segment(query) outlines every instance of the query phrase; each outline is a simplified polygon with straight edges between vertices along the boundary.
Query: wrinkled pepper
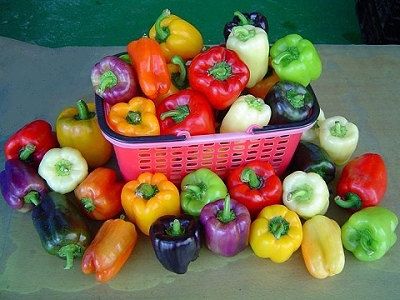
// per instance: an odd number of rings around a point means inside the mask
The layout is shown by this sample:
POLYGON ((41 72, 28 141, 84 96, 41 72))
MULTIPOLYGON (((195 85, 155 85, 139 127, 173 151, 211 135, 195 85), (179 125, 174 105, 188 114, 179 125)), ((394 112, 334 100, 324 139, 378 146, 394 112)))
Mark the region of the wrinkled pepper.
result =
POLYGON ((36 120, 27 124, 11 135, 5 143, 4 148, 5 158, 8 160, 18 158, 23 161, 28 162, 32 162, 35 167, 37 167, 42 159, 46 152, 52 148, 58 147, 58 142, 50 124, 46 121, 42 120, 36 120))
POLYGON ((334 200, 339 207, 348 208, 354 210, 377 205, 381 202, 387 189, 387 185, 388 177, 385 163, 381 155, 374 153, 366 153, 353 159, 345 165, 338 181, 336 191, 337 195, 334 200))
POLYGON ((221 46, 214 46, 196 56, 191 63, 188 70, 189 82, 192 89, 202 92, 208 99, 214 108, 218 110, 222 110, 230 106, 236 100, 247 84, 249 79, 250 73, 248 68, 245 64, 234 51, 227 49, 221 46))
POLYGON ((231 200, 229 195, 224 198, 210 203, 209 203, 202 208, 200 215, 200 221, 204 229, 205 242, 208 249, 217 254, 228 257, 236 255, 248 246, 248 242, 251 222, 251 218, 248 209, 242 204, 232 199, 231 200))
POLYGON ((125 136, 133 137, 136 136, 154 136, 160 134, 160 126, 156 114, 156 110, 154 102, 146 98, 140 97, 134 97, 127 103, 118 103, 112 106, 108 115, 108 118, 110 126, 113 130, 125 136))
POLYGON ((163 54, 169 62, 174 55, 179 55, 185 60, 193 59, 203 48, 203 39, 201 34, 193 25, 177 16, 170 13, 171 10, 165 9, 152 27, 149 32, 149 37, 156 40, 160 44, 163 54))
POLYGON ((166 215, 174 215, 176 216, 180 214, 180 209, 179 192, 176 186, 171 182, 167 178, 163 173, 154 173, 146 172, 139 175, 137 179, 127 182, 122 189, 121 198, 123 208, 128 218, 134 222, 145 235, 149 235, 150 226, 160 217, 166 215))
POLYGON ((54 191, 63 194, 73 191, 86 177, 88 174, 88 166, 85 160, 79 151, 73 148, 67 147, 61 148, 54 148, 48 151, 43 158, 39 166, 38 171, 39 175, 45 180, 50 188, 54 191))
POLYGON ((10 207, 21 212, 26 212, 31 210, 34 206, 38 205, 45 196, 47 192, 47 188, 43 179, 39 176, 34 168, 24 163, 18 159, 11 159, 5 161, 5 169, 0 174, 0 189, 4 199, 10 207))
POLYGON ((205 205, 209 203, 225 197, 228 191, 226 185, 218 175, 212 171, 206 168, 201 168, 188 174, 184 177, 181 183, 181 187, 180 200, 183 211, 187 214, 194 216, 199 216, 202 209, 205 205))
POLYGON ((275 172, 271 164, 266 161, 252 161, 241 167, 234 169, 229 172, 226 180, 227 184, 228 190, 233 199, 245 205, 248 209, 252 218, 255 218, 264 207, 275 204, 281 203, 282 193, 282 185, 281 181, 275 172))
POLYGON ((171 81, 167 66, 167 64, 160 45, 154 40, 148 37, 142 37, 140 39, 130 42, 127 47, 128 54, 132 63, 136 71, 142 92, 149 98, 153 100, 166 93, 169 91, 171 85, 171 81))
POLYGON ((290 34, 276 41, 272 46, 270 50, 271 61, 272 65, 280 79, 296 82, 306 86, 310 83, 310 81, 318 79, 322 71, 322 64, 318 52, 312 43, 308 40, 303 38, 297 34, 290 34))
POLYGON ((250 25, 263 29, 267 34, 269 29, 268 22, 265 16, 259 12, 243 13, 239 11, 236 11, 235 10, 233 20, 225 24, 223 32, 225 40, 226 41, 231 33, 233 28, 239 26, 250 25))
POLYGON ((81 267, 83 273, 88 274, 95 273, 97 281, 104 283, 116 276, 130 256, 136 244, 138 236, 135 225, 128 221, 121 219, 111 219, 104 222, 97 233, 95 237, 83 255, 81 267))
POLYGON ((320 112, 318 116, 317 120, 313 126, 309 129, 302 133, 301 140, 303 141, 310 142, 314 144, 319 145, 319 135, 320 123, 326 119, 324 113, 322 109, 320 109, 320 112))
POLYGON ((42 246, 49 254, 57 256, 66 260, 65 270, 73 267, 73 262, 74 258, 82 256, 91 239, 89 231, 85 222, 71 202, 67 200, 66 196, 55 192, 50 192, 44 197, 39 205, 33 208, 32 213, 32 218, 34 226, 41 240, 42 246))
POLYGON ((82 155, 85 159, 90 167, 94 168, 103 165, 111 158, 112 152, 112 145, 104 137, 100 129, 95 112, 95 107, 94 103, 90 103, 86 104, 82 99, 76 102, 76 108, 72 107, 66 109, 59 114, 56 123, 56 128, 57 138, 61 147, 70 147, 79 150, 82 155))
POLYGON ((303 240, 301 245, 302 255, 306 266, 310 274, 314 277, 321 279, 341 273, 345 264, 345 257, 341 237, 341 230, 339 225, 333 220, 321 215, 317 215, 303 223, 303 240))
POLYGON ((264 99, 268 93, 271 88, 280 80, 273 68, 269 67, 267 73, 263 79, 262 79, 258 82, 251 88, 247 89, 247 91, 255 97, 264 99))
POLYGON ((99 167, 94 170, 75 188, 74 193, 76 197, 76 201, 78 205, 84 213, 86 215, 92 219, 97 220, 108 220, 120 213, 122 209, 121 200, 121 194, 123 183, 117 181, 117 176, 114 170, 107 168, 99 167))
POLYGON ((353 253, 356 258, 362 261, 374 261, 383 257, 393 246, 396 242, 397 238, 395 230, 398 224, 398 218, 395 213, 383 207, 374 206, 376 207, 367 207, 353 214, 342 227, 341 232, 343 244, 346 249, 353 253))
POLYGON ((284 205, 273 205, 263 208, 255 221, 251 224, 249 240, 250 245, 256 256, 263 258, 269 258, 276 263, 282 263, 288 260, 291 256, 301 245, 303 236, 302 225, 299 216, 294 212, 286 208, 284 205))
POLYGON ((200 236, 200 228, 199 223, 191 216, 186 215, 182 216, 162 216, 153 223, 150 228, 150 237, 154 252, 157 258, 166 269, 177 274, 183 274, 187 272, 188 266, 192 261, 196 260, 199 255, 201 245, 200 236))

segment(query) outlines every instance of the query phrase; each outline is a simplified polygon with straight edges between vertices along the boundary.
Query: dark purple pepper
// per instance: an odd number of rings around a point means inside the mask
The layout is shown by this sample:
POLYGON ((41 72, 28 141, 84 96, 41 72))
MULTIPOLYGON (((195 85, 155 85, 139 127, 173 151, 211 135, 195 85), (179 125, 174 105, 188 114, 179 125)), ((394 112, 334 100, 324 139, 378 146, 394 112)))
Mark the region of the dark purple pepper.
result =
POLYGON ((47 192, 47 188, 44 180, 37 174, 36 170, 18 159, 13 159, 5 161, 5 169, 0 174, 0 187, 4 199, 11 208, 24 212, 31 210, 33 206, 39 204, 40 200, 44 198, 47 192))
POLYGON ((225 40, 226 41, 228 37, 231 32, 233 27, 237 26, 250 25, 261 28, 267 32, 268 33, 269 28, 267 19, 266 18, 263 14, 256 12, 246 13, 242 13, 238 11, 237 10, 234 14, 234 18, 224 26, 224 32, 223 32, 225 40))

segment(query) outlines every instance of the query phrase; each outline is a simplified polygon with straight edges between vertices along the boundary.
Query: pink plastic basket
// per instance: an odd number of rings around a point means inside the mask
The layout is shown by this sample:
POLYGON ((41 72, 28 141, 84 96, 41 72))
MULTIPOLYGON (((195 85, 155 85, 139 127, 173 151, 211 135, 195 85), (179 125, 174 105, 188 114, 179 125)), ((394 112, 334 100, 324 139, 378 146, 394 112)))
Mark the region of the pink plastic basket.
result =
MULTIPOLYGON (((267 161, 271 163, 278 175, 282 174, 288 166, 300 139, 302 133, 314 125, 319 113, 319 106, 317 101, 310 117, 303 121, 289 124, 266 126, 262 128, 254 128, 245 133, 230 133, 195 136, 191 137, 186 131, 177 136, 137 137, 126 137, 113 131, 107 122, 107 117, 110 107, 96 94, 96 109, 100 127, 106 139, 110 141, 113 145, 120 171, 127 181, 134 179, 141 173, 146 171, 163 173, 173 182, 178 185, 186 174, 203 167, 210 169, 224 178, 230 169, 240 166, 250 161, 257 160, 267 161)), ((313 94, 312 88, 308 88, 313 94)))

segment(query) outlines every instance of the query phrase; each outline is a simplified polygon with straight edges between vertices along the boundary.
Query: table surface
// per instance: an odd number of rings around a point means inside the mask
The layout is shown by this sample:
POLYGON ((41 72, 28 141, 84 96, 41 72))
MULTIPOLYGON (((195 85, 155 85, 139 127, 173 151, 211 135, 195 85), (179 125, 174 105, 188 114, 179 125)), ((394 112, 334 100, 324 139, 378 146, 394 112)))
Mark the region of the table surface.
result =
MULTIPOLYGON (((0 200, 0 298, 20 299, 55 298, 59 299, 77 297, 89 298, 162 297, 214 298, 271 297, 297 298, 301 295, 307 298, 319 298, 323 295, 333 298, 397 298, 400 291, 400 243, 396 244, 381 260, 368 263, 358 261, 351 253, 346 251, 346 263, 342 274, 323 280, 314 279, 306 269, 299 250, 287 262, 280 264, 256 257, 249 248, 232 258, 226 258, 215 255, 203 247, 197 260, 191 264, 186 274, 179 275, 166 271, 155 258, 149 239, 141 236, 131 257, 116 278, 107 284, 96 283, 93 276, 86 276, 81 272, 78 259, 73 270, 64 270, 62 260, 46 254, 32 225, 30 215, 13 212, 4 202, 0 200)), ((389 186, 382 205, 400 215, 398 196, 400 175, 398 142, 400 138, 398 108, 400 89, 400 46, 317 45, 323 64, 323 75, 312 85, 326 116, 342 115, 358 125, 360 133, 359 143, 354 156, 367 152, 376 152, 383 155, 387 164, 389 176, 389 186)), ((94 100, 89 75, 93 64, 106 55, 124 51, 123 47, 71 47, 50 49, 0 37, 0 142, 1 148, 9 135, 29 121, 40 117, 54 124, 56 117, 64 107, 72 106, 79 97, 94 100)), ((341 225, 348 219, 349 213, 331 204, 327 214, 341 225)), ((1 155, 0 164, 2 169, 5 158, 1 155)))

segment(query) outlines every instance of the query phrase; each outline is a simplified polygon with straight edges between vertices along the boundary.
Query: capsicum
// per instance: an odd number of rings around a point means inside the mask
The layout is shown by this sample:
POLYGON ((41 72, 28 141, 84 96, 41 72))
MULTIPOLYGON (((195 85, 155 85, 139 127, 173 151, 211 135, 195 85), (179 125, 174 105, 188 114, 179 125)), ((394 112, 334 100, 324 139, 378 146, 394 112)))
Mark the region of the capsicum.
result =
POLYGON ((32 209, 34 206, 39 204, 41 200, 46 195, 47 189, 46 185, 43 179, 39 176, 34 168, 24 163, 18 159, 11 159, 5 161, 5 169, 0 174, 0 188, 4 199, 10 207, 21 212, 26 212, 32 209))
POLYGON ((318 79, 322 71, 322 64, 318 52, 312 43, 308 40, 303 38, 297 34, 290 34, 276 41, 270 49, 270 54, 273 67, 281 80, 287 80, 299 83, 306 87, 310 82, 310 81, 318 79))
POLYGON ((382 200, 387 188, 387 172, 384 160, 381 155, 374 153, 366 153, 353 159, 345 165, 338 181, 336 191, 337 195, 334 199, 337 205, 344 208, 348 208, 355 210, 371 206, 377 206, 382 200))
POLYGON ((351 156, 354 152, 357 146, 359 136, 359 132, 357 126, 349 121, 343 117, 339 116, 334 116, 324 120, 319 123, 320 128, 319 131, 319 139, 321 147, 326 151, 333 162, 338 165, 343 165, 349 160, 351 156))
POLYGON ((206 246, 213 252, 223 256, 233 256, 245 249, 248 244, 249 235, 251 222, 251 218, 248 209, 242 204, 232 199, 231 200, 229 194, 225 198, 209 203, 202 208, 200 215, 200 221, 203 226, 206 246))
POLYGON ((202 209, 205 205, 209 203, 225 197, 227 193, 227 187, 221 178, 214 172, 206 168, 201 168, 188 174, 184 177, 181 183, 181 190, 180 199, 182 208, 185 213, 194 216, 199 216, 202 209))
POLYGON ((127 182, 122 189, 121 200, 124 211, 130 220, 134 221, 139 228, 144 234, 149 235, 150 226, 160 217, 164 215, 180 215, 180 209, 179 192, 176 186, 162 173, 154 173, 146 172, 139 175, 137 179, 127 182))
POLYGON ((234 26, 226 42, 226 48, 235 51, 239 57, 248 67, 250 74, 249 80, 246 86, 247 88, 251 88, 265 76, 268 70, 269 50, 268 34, 262 29, 251 25, 234 26))
POLYGON ((267 18, 264 15, 258 12, 244 13, 235 10, 233 20, 225 24, 223 32, 225 40, 226 41, 231 33, 233 28, 237 26, 250 25, 263 29, 267 34, 269 29, 267 18))
POLYGON ((255 218, 262 209, 267 206, 281 203, 282 193, 282 185, 281 181, 275 172, 271 164, 266 161, 252 161, 229 172, 226 180, 227 184, 228 190, 233 199, 245 205, 248 209, 252 218, 255 218))
POLYGON ((49 192, 39 205, 32 210, 32 218, 34 226, 41 240, 42 246, 49 254, 57 256, 66 260, 65 270, 73 267, 73 258, 82 256, 91 239, 89 231, 86 224, 74 206, 67 200, 66 196, 55 192, 49 192))
POLYGON ((345 257, 341 237, 341 230, 339 225, 333 220, 321 215, 317 215, 303 223, 303 240, 301 245, 302 255, 306 266, 310 274, 315 277, 321 279, 341 273, 344 267, 345 261, 345 257))
POLYGON ((276 204, 264 208, 253 222, 250 229, 249 243, 256 256, 263 258, 269 258, 276 263, 282 263, 288 260, 295 251, 300 247, 303 236, 302 225, 299 216, 294 212, 282 205, 276 204))
POLYGON ((58 142, 50 124, 46 121, 42 120, 35 120, 25 125, 9 137, 4 146, 4 151, 6 160, 18 158, 23 161, 32 162, 36 168, 47 151, 52 148, 58 147, 58 142))
POLYGON ((329 206, 329 191, 326 183, 322 177, 316 173, 311 172, 307 173, 300 171, 296 171, 285 177, 283 184, 283 204, 305 219, 310 218, 318 214, 322 215, 325 214, 329 206))
POLYGON ((155 104, 149 99, 142 97, 134 97, 127 103, 118 103, 112 106, 108 115, 108 118, 110 126, 113 130, 123 135, 132 137, 137 136, 154 136, 160 134, 160 126, 156 114, 155 104))
POLYGON ((192 216, 184 215, 182 216, 162 216, 153 223, 150 228, 150 237, 154 252, 157 258, 166 269, 177 274, 183 274, 187 272, 188 266, 192 261, 196 260, 199 255, 201 245, 200 238, 200 225, 192 216))
POLYGON ((56 123, 56 128, 57 138, 61 147, 70 147, 79 150, 82 155, 85 159, 90 167, 97 167, 105 164, 110 158, 112 154, 112 145, 104 137, 100 129, 95 112, 95 107, 94 103, 90 103, 86 104, 84 100, 78 100, 75 107, 71 107, 64 110, 58 116, 56 123))
POLYGON ((97 281, 104 283, 112 279, 120 270, 130 256, 137 242, 138 235, 134 224, 131 223, 120 218, 121 219, 111 219, 104 222, 91 243, 84 253, 82 260, 81 269, 84 274, 88 274, 95 273, 97 281))
POLYGON ((264 77, 251 88, 247 89, 248 92, 256 97, 264 99, 268 93, 271 88, 280 80, 273 68, 269 67, 267 73, 264 77))
POLYGON ((94 170, 75 188, 74 192, 78 206, 87 216, 95 220, 107 220, 115 216, 122 210, 121 199, 121 191, 124 184, 117 181, 117 176, 114 170, 107 168, 99 167, 94 170))
POLYGON ((165 135, 170 134, 176 134, 183 131, 189 132, 191 136, 198 135, 211 134, 215 133, 215 121, 213 109, 204 95, 197 91, 189 89, 185 89, 174 94, 165 99, 157 107, 157 115, 160 120, 160 133, 165 135))
POLYGON ((85 160, 79 151, 73 148, 67 147, 61 148, 54 148, 48 151, 43 158, 39 166, 38 171, 39 175, 44 179, 45 179, 49 187, 54 191, 63 194, 73 191, 78 185, 81 182, 85 179, 88 174, 88 166, 85 160))
POLYGON ((170 10, 165 9, 157 19, 155 23, 149 31, 149 37, 159 42, 163 53, 168 62, 174 55, 179 55, 185 60, 191 59, 199 53, 203 47, 203 39, 201 34, 193 25, 177 16, 171 14, 170 10))
POLYGON ((245 132, 252 126, 264 127, 269 123, 271 116, 271 109, 268 105, 264 103, 263 99, 257 98, 249 94, 241 96, 236 100, 233 103, 224 117, 222 121, 220 129, 220 133, 233 132, 245 132))
POLYGON ((345 248, 353 253, 356 258, 362 261, 374 261, 383 257, 396 242, 397 238, 395 230, 398 224, 398 219, 395 213, 383 207, 374 206, 376 207, 367 207, 353 214, 342 227, 341 232, 343 244, 345 248))
POLYGON ((234 51, 227 49, 221 46, 214 46, 196 56, 191 63, 188 70, 189 82, 192 89, 202 92, 208 99, 215 109, 222 110, 228 107, 236 100, 247 84, 249 79, 250 73, 248 68, 245 64, 234 51))

